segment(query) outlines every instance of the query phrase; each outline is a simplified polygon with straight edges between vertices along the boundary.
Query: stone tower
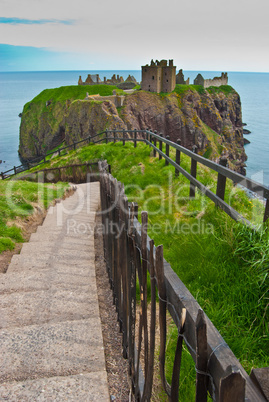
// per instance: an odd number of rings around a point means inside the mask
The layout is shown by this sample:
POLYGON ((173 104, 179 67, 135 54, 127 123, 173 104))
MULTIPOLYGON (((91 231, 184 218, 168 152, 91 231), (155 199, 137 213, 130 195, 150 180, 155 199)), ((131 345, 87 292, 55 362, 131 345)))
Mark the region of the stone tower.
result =
POLYGON ((171 92, 174 90, 176 83, 176 66, 173 65, 173 60, 169 60, 169 65, 166 60, 161 60, 160 63, 157 59, 155 62, 152 59, 150 66, 148 64, 142 67, 142 78, 141 89, 147 91, 160 93, 158 92, 171 92))

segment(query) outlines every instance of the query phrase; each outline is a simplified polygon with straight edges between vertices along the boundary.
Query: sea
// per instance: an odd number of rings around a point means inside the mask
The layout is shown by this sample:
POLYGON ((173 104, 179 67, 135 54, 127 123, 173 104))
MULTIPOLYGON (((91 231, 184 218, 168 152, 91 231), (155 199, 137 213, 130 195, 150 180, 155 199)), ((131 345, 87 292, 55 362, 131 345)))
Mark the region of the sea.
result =
MULTIPOLYGON (((126 79, 129 74, 134 76, 139 83, 141 80, 141 70, 107 71, 103 70, 95 71, 61 71, 27 72, 0 72, 0 172, 8 170, 21 163, 18 155, 20 119, 19 114, 22 112, 24 104, 31 100, 43 90, 47 88, 54 88, 71 85, 77 85, 80 74, 85 81, 87 74, 99 74, 101 79, 104 77, 110 78, 113 74, 118 74, 126 79)), ((269 186, 269 165, 268 161, 269 151, 269 133, 268 129, 269 111, 269 73, 237 72, 228 72, 228 84, 232 86, 240 95, 242 107, 242 116, 245 127, 251 133, 244 136, 251 142, 245 146, 245 150, 248 157, 246 170, 247 176, 263 184, 269 186)), ((193 79, 198 75, 199 71, 183 71, 185 79, 190 78, 190 83, 193 83, 193 79)), ((203 78, 212 78, 220 75, 220 71, 202 71, 203 78)))

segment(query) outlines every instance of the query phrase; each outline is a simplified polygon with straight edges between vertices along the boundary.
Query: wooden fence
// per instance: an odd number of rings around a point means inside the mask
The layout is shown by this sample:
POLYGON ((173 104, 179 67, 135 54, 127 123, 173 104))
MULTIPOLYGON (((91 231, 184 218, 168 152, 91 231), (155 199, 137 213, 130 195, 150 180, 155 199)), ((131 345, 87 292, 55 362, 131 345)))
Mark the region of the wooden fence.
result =
MULTIPOLYGON (((88 162, 81 164, 72 164, 59 167, 46 168, 38 171, 22 175, 17 177, 17 179, 22 180, 34 181, 51 182, 49 183, 61 181, 71 182, 76 184, 81 183, 93 181, 98 181, 99 179, 98 161, 94 162, 88 162)), ((109 170, 110 166, 106 164, 109 170)))
MULTIPOLYGON (((133 142, 135 148, 140 140, 153 148, 153 155, 156 157, 158 153, 160 159, 164 158, 166 165, 171 164, 175 169, 175 175, 183 174, 189 180, 190 184, 190 197, 195 197, 195 189, 197 188, 214 202, 219 207, 225 211, 230 217, 237 221, 241 221, 252 227, 251 223, 227 203, 224 201, 225 197, 226 183, 227 179, 231 180, 235 184, 239 184, 260 197, 265 200, 265 207, 263 221, 266 222, 269 217, 269 187, 248 178, 227 168, 227 158, 220 158, 219 164, 212 161, 197 154, 197 148, 195 145, 191 151, 180 145, 180 139, 176 142, 170 141, 169 137, 164 138, 163 136, 149 130, 107 130, 92 136, 88 137, 71 145, 57 150, 59 156, 65 150, 71 148, 75 150, 79 144, 86 143, 87 144, 92 143, 97 144, 103 142, 112 142, 121 141, 124 146, 127 141, 133 142), (196 178, 197 174, 197 167, 198 163, 209 168, 218 173, 216 195, 196 178), (191 158, 191 168, 189 173, 180 166, 181 161, 181 152, 191 158), (176 155, 175 162, 170 156, 170 147, 176 149, 176 155), (163 145, 165 145, 165 153, 163 150, 163 145)), ((28 168, 22 165, 1 174, 2 180, 28 168), (9 173, 14 170, 14 173, 9 173)), ((46 157, 54 153, 45 155, 42 163, 46 162, 46 157)))
POLYGON ((104 229, 104 252, 107 270, 122 334, 123 356, 128 359, 133 392, 137 401, 149 401, 152 393, 155 350, 156 328, 156 288, 158 293, 159 305, 159 321, 160 333, 159 368, 163 387, 170 401, 178 401, 179 394, 182 342, 184 341, 195 363, 196 375, 196 402, 206 401, 208 391, 215 401, 226 402, 251 401, 266 401, 262 393, 247 374, 219 333, 205 314, 197 302, 163 257, 163 246, 154 247, 154 241, 147 236, 147 212, 142 212, 141 216, 142 224, 137 221, 137 206, 133 203, 129 203, 124 191, 124 186, 104 170, 100 162, 101 204, 102 224, 104 229), (172 383, 168 384, 165 374, 166 341, 167 329, 167 312, 168 310, 178 330, 178 336, 173 368, 172 383), (136 291, 137 279, 139 284, 140 301, 140 311, 138 320, 136 313, 138 305, 136 291), (147 295, 150 290, 150 301, 148 306, 147 295), (146 283, 150 277, 150 289, 146 283))

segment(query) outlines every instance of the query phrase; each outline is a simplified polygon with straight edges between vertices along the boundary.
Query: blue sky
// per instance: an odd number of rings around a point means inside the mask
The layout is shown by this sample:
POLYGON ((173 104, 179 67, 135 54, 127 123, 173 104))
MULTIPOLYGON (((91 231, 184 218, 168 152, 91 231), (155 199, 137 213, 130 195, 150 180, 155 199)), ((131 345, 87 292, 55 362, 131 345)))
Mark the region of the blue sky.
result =
POLYGON ((172 0, 165 4, 151 0, 137 0, 131 6, 122 0, 108 1, 108 0, 67 2, 63 0, 7 0, 0 0, 0 71, 69 70, 126 69, 138 69, 152 59, 173 59, 178 68, 185 70, 238 71, 254 71, 269 72, 269 40, 267 18, 269 6, 267 0, 236 0, 227 0, 223 2, 216 0, 172 0))

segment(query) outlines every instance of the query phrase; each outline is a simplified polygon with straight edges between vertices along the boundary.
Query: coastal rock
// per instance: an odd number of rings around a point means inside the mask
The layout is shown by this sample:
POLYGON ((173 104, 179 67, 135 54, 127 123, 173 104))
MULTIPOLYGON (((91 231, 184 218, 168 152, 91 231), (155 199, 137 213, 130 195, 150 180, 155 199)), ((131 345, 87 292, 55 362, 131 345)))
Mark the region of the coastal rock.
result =
POLYGON ((143 130, 149 128, 170 137, 173 142, 181 138, 181 144, 191 150, 193 145, 197 145, 199 154, 216 161, 221 154, 227 156, 229 163, 229 167, 241 173, 245 173, 245 162, 247 158, 244 150, 243 127, 242 122, 240 97, 230 86, 225 94, 222 90, 215 91, 185 87, 185 90, 165 95, 143 91, 139 91, 126 95, 122 107, 116 108, 111 100, 104 101, 90 100, 76 100, 56 101, 48 106, 43 102, 31 102, 24 108, 20 130, 20 145, 19 152, 23 160, 30 160, 37 156, 42 156, 46 150, 50 150, 65 141, 67 145, 79 140, 93 135, 106 129, 134 129, 143 130))

